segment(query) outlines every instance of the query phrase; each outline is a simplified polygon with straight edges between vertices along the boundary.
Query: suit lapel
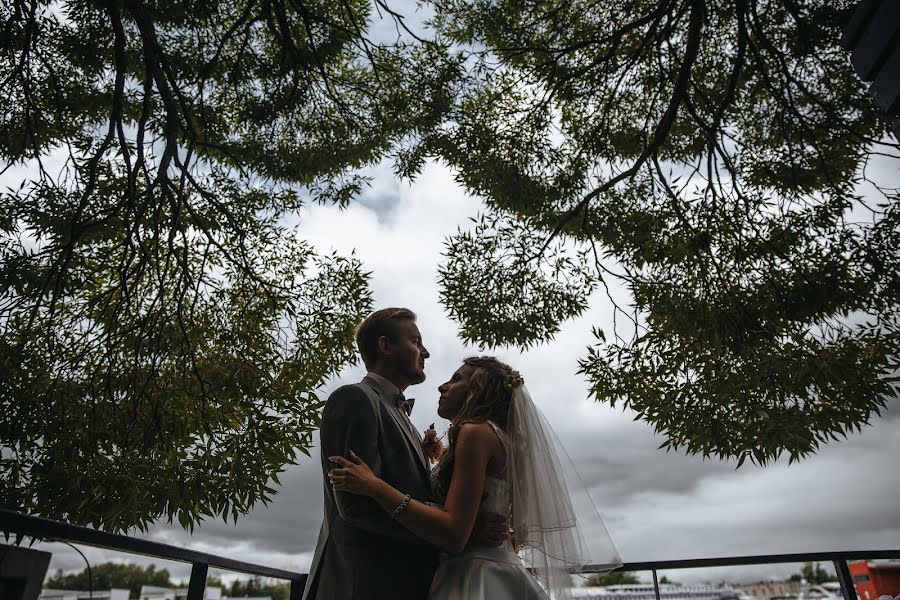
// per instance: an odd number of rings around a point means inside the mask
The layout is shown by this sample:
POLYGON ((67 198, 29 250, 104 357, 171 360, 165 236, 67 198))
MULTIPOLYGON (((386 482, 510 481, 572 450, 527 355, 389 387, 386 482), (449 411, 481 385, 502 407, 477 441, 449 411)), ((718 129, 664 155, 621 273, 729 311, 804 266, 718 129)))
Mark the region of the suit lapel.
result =
POLYGON ((385 395, 384 391, 372 378, 366 377, 362 381, 375 391, 377 396, 387 409, 387 411, 395 422, 406 438, 411 447, 418 458, 421 465, 427 474, 429 468, 424 453, 421 440, 413 435, 412 427, 408 423, 404 423, 396 408, 391 406, 390 401, 385 395))

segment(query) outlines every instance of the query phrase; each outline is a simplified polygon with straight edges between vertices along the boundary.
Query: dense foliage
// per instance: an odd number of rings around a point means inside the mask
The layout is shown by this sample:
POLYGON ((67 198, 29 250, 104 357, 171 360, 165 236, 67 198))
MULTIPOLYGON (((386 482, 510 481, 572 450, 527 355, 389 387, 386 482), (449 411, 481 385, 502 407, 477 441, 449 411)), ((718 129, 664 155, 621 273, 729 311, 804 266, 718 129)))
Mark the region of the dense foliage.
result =
POLYGON ((309 447, 321 406, 314 389, 354 358, 352 330, 372 304, 365 271, 356 257, 319 254, 284 223, 307 202, 348 203, 365 182, 359 171, 402 146, 407 138, 436 124, 449 102, 448 83, 458 67, 438 45, 418 43, 375 44, 364 36, 373 9, 366 1, 238 2, 15 0, 0 5, 0 157, 7 171, 22 173, 21 184, 0 196, 0 505, 116 531, 163 517, 190 528, 206 515, 234 518, 270 497, 279 472, 309 447))
POLYGON ((664 438, 663 447, 763 464, 785 452, 792 461, 809 455, 822 443, 862 427, 897 395, 900 278, 900 213, 897 172, 900 150, 837 42, 854 2, 817 0, 666 0, 523 2, 500 0, 438 0, 437 27, 467 50, 471 72, 447 125, 423 143, 457 170, 459 182, 486 199, 492 213, 484 220, 505 225, 461 233, 447 242, 442 298, 465 339, 488 345, 525 345, 550 339, 562 320, 582 314, 588 305, 577 292, 605 286, 609 298, 632 298, 611 308, 618 323, 609 338, 602 329, 580 365, 595 399, 632 409, 664 438), (558 251, 583 258, 557 270, 558 251), (493 278, 465 276, 492 271, 493 278), (539 238, 519 251, 520 241, 539 238))
POLYGON ((899 151, 837 44, 850 0, 663 0, 523 2, 507 0, 435 0, 432 39, 423 39, 383 0, 236 0, 232 2, 13 0, 0 6, 0 153, 5 177, 22 182, 0 194, 0 505, 116 531, 166 518, 190 527, 206 516, 235 518, 271 496, 279 472, 309 447, 321 404, 314 390, 353 358, 352 327, 372 304, 363 264, 353 256, 321 255, 285 223, 309 202, 350 204, 365 185, 362 169, 388 157, 400 175, 413 176, 434 156, 451 166, 466 189, 484 198, 491 212, 447 242, 447 260, 440 268, 443 302, 468 342, 526 347, 552 338, 562 321, 584 313, 603 288, 611 300, 626 292, 630 306, 614 305, 616 323, 609 340, 603 330, 580 364, 595 399, 632 409, 665 438, 664 447, 764 464, 785 452, 793 460, 870 421, 897 392, 900 248, 896 171, 899 151), (398 37, 373 41, 368 32, 375 18, 394 25, 398 37))

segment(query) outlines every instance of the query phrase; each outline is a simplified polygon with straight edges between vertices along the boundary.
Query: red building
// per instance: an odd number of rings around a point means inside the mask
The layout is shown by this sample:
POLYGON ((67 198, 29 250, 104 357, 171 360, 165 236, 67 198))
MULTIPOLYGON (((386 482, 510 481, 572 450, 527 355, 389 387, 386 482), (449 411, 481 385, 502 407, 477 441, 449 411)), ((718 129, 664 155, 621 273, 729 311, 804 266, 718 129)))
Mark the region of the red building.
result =
POLYGON ((859 600, 877 600, 880 596, 887 595, 894 597, 900 596, 900 561, 858 561, 849 563, 849 568, 859 600))

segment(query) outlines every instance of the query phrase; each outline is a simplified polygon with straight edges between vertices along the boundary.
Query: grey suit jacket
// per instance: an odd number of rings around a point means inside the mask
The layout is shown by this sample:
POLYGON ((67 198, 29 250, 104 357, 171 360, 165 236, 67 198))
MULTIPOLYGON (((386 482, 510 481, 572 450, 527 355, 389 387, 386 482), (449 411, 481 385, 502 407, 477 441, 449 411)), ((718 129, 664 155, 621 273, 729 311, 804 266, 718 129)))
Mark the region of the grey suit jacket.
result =
POLYGON ((374 378, 366 377, 360 383, 342 387, 332 393, 325 405, 320 430, 321 465, 324 477, 324 518, 303 598, 307 600, 425 600, 437 562, 437 550, 391 520, 382 508, 367 497, 332 491, 326 474, 333 466, 327 457, 337 455, 348 457, 351 449, 361 457, 381 479, 423 503, 430 500, 430 470, 422 452, 421 438, 415 438, 401 423, 402 416, 393 408, 394 398, 388 398, 374 378))

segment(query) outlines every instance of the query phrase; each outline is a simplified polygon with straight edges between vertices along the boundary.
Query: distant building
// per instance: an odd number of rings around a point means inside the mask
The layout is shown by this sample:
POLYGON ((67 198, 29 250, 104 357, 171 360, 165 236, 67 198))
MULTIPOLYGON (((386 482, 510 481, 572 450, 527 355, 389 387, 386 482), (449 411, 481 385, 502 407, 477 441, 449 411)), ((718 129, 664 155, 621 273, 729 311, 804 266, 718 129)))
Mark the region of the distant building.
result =
POLYGON ((736 588, 748 595, 754 600, 770 600, 791 598, 796 599, 802 590, 804 584, 798 580, 796 581, 771 581, 740 585, 736 588))
POLYGON ((755 600, 841 600, 840 584, 836 582, 827 582, 820 585, 811 585, 804 580, 794 581, 774 581, 736 586, 744 593, 755 600))
MULTIPOLYGON (((736 589, 731 587, 706 585, 659 584, 660 600, 751 600, 736 589)), ((600 587, 589 587, 575 588, 571 590, 573 598, 596 600, 656 600, 654 585, 648 584, 626 584, 600 587)))
MULTIPOLYGON (((136 600, 187 600, 188 588, 170 588, 154 586, 142 586, 140 597, 136 600)), ((236 597, 222 596, 221 588, 216 586, 206 586, 204 596, 204 600, 273 600, 270 596, 249 597, 245 596, 236 597)), ((113 598, 109 600, 121 600, 113 598)))
POLYGON ((42 589, 38 600, 129 600, 130 592, 128 589, 122 589, 114 588, 110 590, 95 590, 91 591, 75 590, 42 589))
MULTIPOLYGON (((187 600, 188 588, 173 588, 143 585, 141 589, 139 598, 136 600, 187 600)), ((222 600, 221 588, 214 586, 206 586, 204 593, 204 600, 222 600)))
POLYGON ((876 561, 864 561, 850 562, 848 565, 859 600, 875 600, 883 595, 895 596, 900 595, 900 560, 878 560, 876 561))

